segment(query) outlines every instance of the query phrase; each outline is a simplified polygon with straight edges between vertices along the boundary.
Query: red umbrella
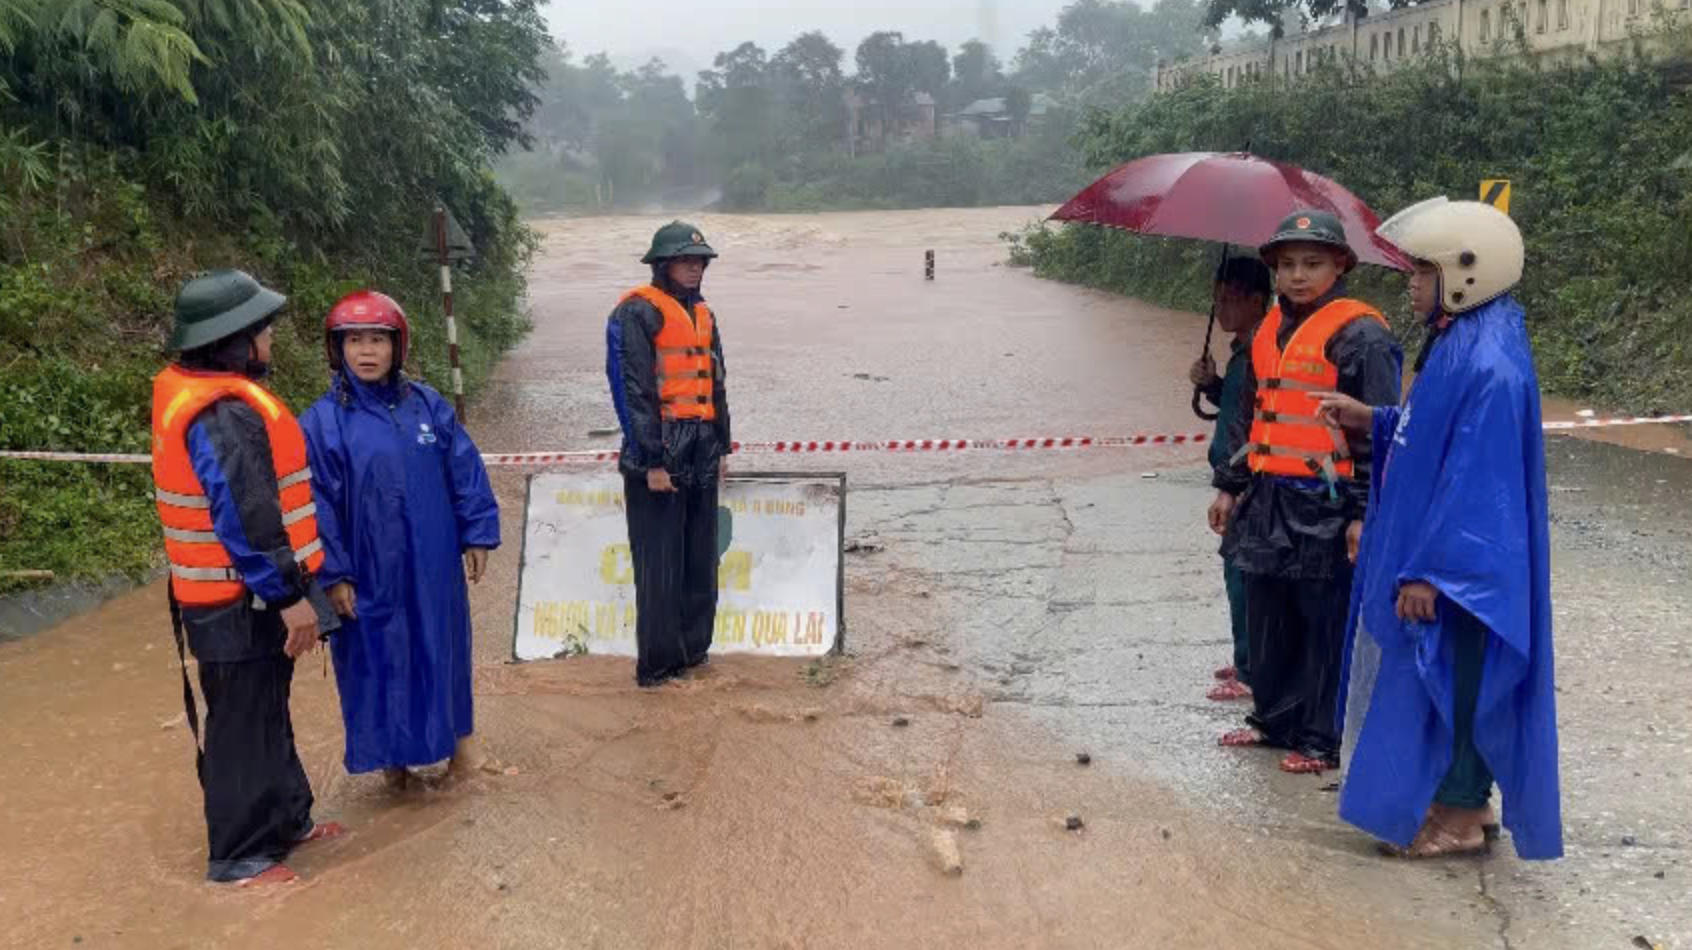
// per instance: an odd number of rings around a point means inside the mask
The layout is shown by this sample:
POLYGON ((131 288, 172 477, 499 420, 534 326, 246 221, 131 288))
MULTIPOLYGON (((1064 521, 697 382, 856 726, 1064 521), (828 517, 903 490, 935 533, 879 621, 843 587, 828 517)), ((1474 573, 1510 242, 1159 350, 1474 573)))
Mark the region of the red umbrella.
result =
MULTIPOLYGON (((1277 227, 1296 210, 1319 209, 1335 213, 1344 225, 1348 241, 1361 262, 1408 272, 1412 262, 1397 248, 1375 233, 1380 219, 1356 196, 1329 178, 1243 152, 1230 153, 1194 152, 1152 155, 1122 165, 1083 190, 1051 216, 1052 220, 1098 224, 1142 234, 1198 239, 1256 248, 1273 236, 1277 227)), ((1201 393, 1195 389, 1192 404, 1195 415, 1208 420, 1216 417, 1201 408, 1201 393)), ((1213 308, 1202 351, 1209 354, 1215 315, 1213 308)))
POLYGON ((1083 190, 1051 216, 1053 220, 1099 224, 1142 234, 1201 239, 1254 248, 1269 238, 1284 219, 1298 209, 1322 209, 1338 215, 1361 262, 1407 271, 1412 267, 1405 255, 1374 232, 1381 221, 1359 198, 1329 178, 1247 153, 1193 153, 1152 155, 1122 165, 1083 190))

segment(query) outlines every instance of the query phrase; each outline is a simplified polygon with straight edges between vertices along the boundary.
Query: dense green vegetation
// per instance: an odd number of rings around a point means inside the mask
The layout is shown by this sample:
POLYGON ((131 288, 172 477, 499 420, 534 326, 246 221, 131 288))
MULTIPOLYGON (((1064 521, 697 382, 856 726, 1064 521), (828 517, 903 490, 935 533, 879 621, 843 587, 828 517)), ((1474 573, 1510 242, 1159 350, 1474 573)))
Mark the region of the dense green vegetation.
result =
MULTIPOLYGON (((1324 173, 1349 187, 1383 215, 1435 194, 1470 199, 1483 178, 1513 179, 1512 211, 1528 241, 1527 277, 1519 293, 1528 313, 1541 374, 1548 389, 1637 410, 1685 410, 1692 392, 1692 184, 1692 95, 1674 56, 1652 60, 1637 56, 1575 67, 1552 67, 1524 57, 1469 60, 1439 49, 1414 66, 1377 78, 1358 66, 1327 67, 1291 84, 1283 80, 1228 90, 1206 81, 1088 120, 1077 139, 1088 165, 1097 170, 1147 154, 1193 150, 1235 150, 1250 141, 1254 152, 1324 173)), ((1198 243, 1148 239, 1082 226, 1023 234, 1012 250, 1044 276, 1093 285, 1193 309, 1202 309, 1216 249, 1198 243)), ((1402 311, 1401 282, 1365 272, 1352 290, 1402 311)), ((1685 50, 1685 37, 1666 34, 1661 50, 1685 50)))
POLYGON ((1124 0, 1074 0, 1051 27, 1034 32, 1006 66, 989 46, 974 40, 951 52, 936 42, 884 31, 869 34, 850 55, 821 33, 804 33, 773 53, 749 42, 717 55, 689 97, 686 84, 657 60, 633 71, 619 71, 603 53, 576 62, 566 49, 553 53, 530 127, 537 147, 501 162, 500 179, 530 212, 566 209, 575 213, 719 205, 725 209, 791 211, 1007 204, 1061 200, 1083 182, 1083 169, 1069 141, 1086 110, 1143 98, 1155 61, 1198 53, 1215 38, 1201 29, 1202 0, 1162 0, 1146 7, 1124 0), (974 123, 953 118, 977 101, 1003 99, 1002 123, 978 138, 974 123), (851 122, 848 94, 858 100, 862 129, 851 122))
POLYGON ((985 140, 963 137, 895 146, 884 153, 851 158, 834 152, 806 157, 786 180, 770 179, 735 199, 736 179, 730 179, 730 204, 743 204, 785 212, 1040 204, 1063 200, 1090 180, 1076 153, 1069 147, 1064 129, 1074 128, 1069 116, 1055 116, 1053 128, 1023 139, 985 140))
MULTIPOLYGON (((522 270, 535 245, 513 202, 490 176, 493 159, 526 141, 541 57, 550 46, 535 0, 438 0, 409 4, 354 0, 0 0, 0 448, 143 452, 148 448, 150 377, 161 366, 175 289, 194 271, 227 265, 249 269, 293 299, 278 333, 275 388, 298 409, 322 391, 321 318, 337 296, 365 284, 386 290, 406 305, 414 325, 413 371, 436 382, 445 379, 446 351, 434 269, 417 257, 417 243, 437 195, 452 208, 480 252, 456 282, 463 348, 472 386, 525 330, 522 270)), ((0 462, 0 570, 48 569, 69 577, 143 570, 157 557, 156 524, 145 467, 0 462)))

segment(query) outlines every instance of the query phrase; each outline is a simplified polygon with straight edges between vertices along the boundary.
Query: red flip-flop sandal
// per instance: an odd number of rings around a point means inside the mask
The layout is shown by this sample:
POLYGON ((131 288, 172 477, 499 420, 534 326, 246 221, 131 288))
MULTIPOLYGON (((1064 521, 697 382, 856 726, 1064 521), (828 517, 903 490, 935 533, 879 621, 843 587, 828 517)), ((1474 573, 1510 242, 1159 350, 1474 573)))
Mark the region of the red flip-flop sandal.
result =
POLYGON ((1226 747, 1251 747, 1266 745, 1266 737, 1256 729, 1247 727, 1224 734, 1219 740, 1219 745, 1226 747))
POLYGON ((243 888, 293 883, 298 880, 298 875, 283 864, 276 864, 254 876, 237 882, 238 887, 243 888))
POLYGON ((346 828, 338 822, 328 822, 315 824, 313 829, 296 843, 302 845, 318 841, 328 840, 340 837, 347 833, 346 828))
POLYGON ((1325 759, 1310 757, 1296 751, 1288 754, 1280 764, 1280 769, 1285 772, 1296 774, 1319 774, 1335 767, 1325 759))
POLYGON ((1222 682, 1207 692, 1207 698, 1213 701, 1232 701, 1250 699, 1252 695, 1252 690, 1240 680, 1234 679, 1222 682))
POLYGON ((1213 675, 1215 679, 1225 681, 1237 679, 1237 669, 1235 665, 1229 664, 1214 671, 1213 675))

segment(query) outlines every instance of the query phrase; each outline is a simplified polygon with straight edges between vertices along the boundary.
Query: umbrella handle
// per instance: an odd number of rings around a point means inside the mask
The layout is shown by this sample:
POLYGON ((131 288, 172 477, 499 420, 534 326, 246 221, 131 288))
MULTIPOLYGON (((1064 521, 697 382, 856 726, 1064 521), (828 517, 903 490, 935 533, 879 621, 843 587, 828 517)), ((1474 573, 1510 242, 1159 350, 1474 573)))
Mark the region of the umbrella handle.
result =
MULTIPOLYGON (((1195 415, 1203 421, 1213 421, 1218 418, 1220 412, 1206 412, 1202 407, 1203 393, 1201 388, 1195 386, 1192 398, 1191 407, 1195 415)), ((1210 354, 1212 337, 1215 324, 1215 307, 1213 302, 1209 317, 1205 339, 1201 353, 1201 358, 1210 354)))
MULTIPOLYGON (((1202 390, 1195 386, 1192 398, 1191 407, 1195 415, 1203 421, 1215 421, 1219 416, 1219 412, 1206 412, 1202 407, 1202 390)), ((1216 324, 1216 309, 1213 295, 1201 357, 1210 355, 1214 329, 1216 324)), ((1221 279, 1231 250, 1232 244, 1224 244, 1217 268, 1217 280, 1221 279)))
POLYGON ((1202 408, 1202 400, 1203 396, 1201 388, 1195 387, 1193 393, 1191 406, 1194 413, 1198 418, 1204 421, 1215 421, 1219 416, 1219 412, 1208 412, 1202 408))

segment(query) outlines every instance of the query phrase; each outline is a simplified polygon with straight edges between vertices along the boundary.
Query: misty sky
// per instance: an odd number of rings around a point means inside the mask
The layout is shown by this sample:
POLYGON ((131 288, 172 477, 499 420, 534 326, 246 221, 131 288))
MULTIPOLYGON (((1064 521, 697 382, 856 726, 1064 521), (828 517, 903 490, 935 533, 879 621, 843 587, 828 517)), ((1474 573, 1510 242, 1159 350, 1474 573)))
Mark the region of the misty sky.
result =
POLYGON ((714 55, 750 39, 772 52, 800 33, 819 28, 847 51, 847 68, 851 69, 851 53, 866 34, 879 30, 899 30, 909 39, 935 39, 953 49, 970 38, 983 37, 1007 63, 1032 29, 1053 23, 1067 0, 709 0, 697 3, 668 3, 637 0, 552 0, 547 12, 555 36, 564 40, 577 57, 602 50, 625 63, 656 53, 690 62, 671 65, 686 68, 709 68, 714 55))

